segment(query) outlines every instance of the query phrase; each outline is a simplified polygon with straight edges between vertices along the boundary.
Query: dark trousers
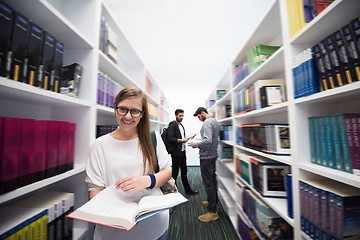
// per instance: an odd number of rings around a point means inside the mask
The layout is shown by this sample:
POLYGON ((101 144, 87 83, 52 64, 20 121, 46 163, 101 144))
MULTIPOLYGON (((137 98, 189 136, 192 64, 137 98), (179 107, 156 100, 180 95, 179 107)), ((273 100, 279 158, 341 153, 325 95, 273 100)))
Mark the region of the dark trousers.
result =
POLYGON ((208 207, 208 212, 213 212, 213 213, 217 211, 216 206, 217 201, 218 203, 218 196, 217 192, 218 188, 217 186, 216 171, 216 162, 217 158, 213 159, 200 159, 200 166, 202 179, 205 190, 207 195, 208 207))
POLYGON ((185 151, 183 151, 179 153, 175 153, 171 154, 172 160, 172 177, 176 182, 179 171, 179 168, 181 171, 181 177, 184 188, 187 193, 190 192, 191 192, 191 190, 187 177, 187 172, 186 155, 185 151))

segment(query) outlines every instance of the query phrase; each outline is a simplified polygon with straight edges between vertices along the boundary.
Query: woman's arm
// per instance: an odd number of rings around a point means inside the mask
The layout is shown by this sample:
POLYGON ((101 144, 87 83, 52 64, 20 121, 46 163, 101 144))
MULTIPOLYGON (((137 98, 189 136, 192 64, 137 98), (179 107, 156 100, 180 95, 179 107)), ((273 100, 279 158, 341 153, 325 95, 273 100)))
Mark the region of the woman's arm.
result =
POLYGON ((170 180, 170 179, 172 175, 172 171, 167 169, 162 169, 164 170, 160 170, 158 173, 154 174, 156 179, 156 182, 155 187, 160 187, 170 180))
POLYGON ((90 191, 89 194, 89 198, 90 200, 94 197, 100 192, 103 190, 96 190, 94 191, 90 191))

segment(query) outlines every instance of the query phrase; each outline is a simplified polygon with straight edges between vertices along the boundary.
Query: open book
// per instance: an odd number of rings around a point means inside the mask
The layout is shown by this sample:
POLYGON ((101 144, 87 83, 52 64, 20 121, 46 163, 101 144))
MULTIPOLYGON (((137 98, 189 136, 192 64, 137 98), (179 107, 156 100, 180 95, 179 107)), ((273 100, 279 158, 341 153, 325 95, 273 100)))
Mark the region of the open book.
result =
POLYGON ((147 218, 155 215, 165 210, 188 201, 189 200, 179 193, 174 193, 157 196, 144 196, 138 203, 132 202, 125 202, 121 200, 116 191, 122 191, 116 189, 115 185, 111 185, 100 192, 93 198, 75 211, 66 216, 68 217, 94 223, 127 230, 132 229, 136 224, 138 222, 147 218))

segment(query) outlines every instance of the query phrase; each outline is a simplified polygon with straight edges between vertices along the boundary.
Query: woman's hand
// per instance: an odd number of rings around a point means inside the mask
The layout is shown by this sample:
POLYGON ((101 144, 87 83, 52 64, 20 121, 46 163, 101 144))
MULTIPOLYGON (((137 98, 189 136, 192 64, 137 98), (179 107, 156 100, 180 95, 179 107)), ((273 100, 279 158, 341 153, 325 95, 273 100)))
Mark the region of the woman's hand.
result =
POLYGON ((151 182, 150 176, 146 175, 147 176, 129 176, 121 179, 115 182, 116 188, 116 189, 120 189, 124 191, 122 192, 128 193, 135 192, 146 188, 150 186, 151 182))

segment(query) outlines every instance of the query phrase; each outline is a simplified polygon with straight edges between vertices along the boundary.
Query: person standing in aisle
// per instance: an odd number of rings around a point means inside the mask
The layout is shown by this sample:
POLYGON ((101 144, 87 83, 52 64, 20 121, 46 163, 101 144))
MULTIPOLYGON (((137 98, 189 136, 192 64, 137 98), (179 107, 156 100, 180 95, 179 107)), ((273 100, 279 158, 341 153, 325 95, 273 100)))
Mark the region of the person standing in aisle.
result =
POLYGON ((202 204, 207 207, 208 211, 207 213, 199 216, 198 219, 203 222, 208 222, 217 220, 219 218, 218 214, 218 210, 220 206, 217 192, 216 165, 216 161, 218 157, 218 141, 220 130, 220 126, 216 119, 209 115, 207 111, 204 107, 199 107, 195 112, 194 116, 199 118, 199 120, 203 122, 203 125, 200 132, 201 136, 201 142, 192 142, 191 145, 194 148, 199 148, 200 162, 200 167, 202 179, 205 189, 207 196, 207 201, 203 201, 202 204))
POLYGON ((184 126, 181 123, 183 119, 184 115, 184 111, 181 109, 177 109, 175 112, 175 121, 170 122, 168 128, 168 134, 167 138, 169 143, 169 151, 171 155, 172 159, 172 177, 176 182, 180 168, 181 171, 181 177, 184 188, 187 195, 198 194, 198 191, 192 190, 188 181, 187 174, 186 151, 185 152, 186 147, 185 143, 188 142, 189 138, 186 138, 184 126))
MULTIPOLYGON (((134 87, 126 87, 121 90, 116 97, 114 105, 116 122, 120 126, 115 131, 97 138, 91 147, 86 169, 86 181, 88 185, 90 199, 108 186, 115 184, 121 198, 126 201, 138 202, 143 196, 158 195, 163 195, 159 187, 171 179, 171 160, 159 133, 156 133, 157 143, 157 155, 159 170, 156 174, 155 169, 157 163, 154 149, 151 141, 148 104, 146 95, 140 90, 134 87)), ((101 225, 95 225, 94 239, 158 239, 165 240, 169 223, 169 211, 165 211, 156 215, 141 221, 132 229, 128 231, 101 225)))

